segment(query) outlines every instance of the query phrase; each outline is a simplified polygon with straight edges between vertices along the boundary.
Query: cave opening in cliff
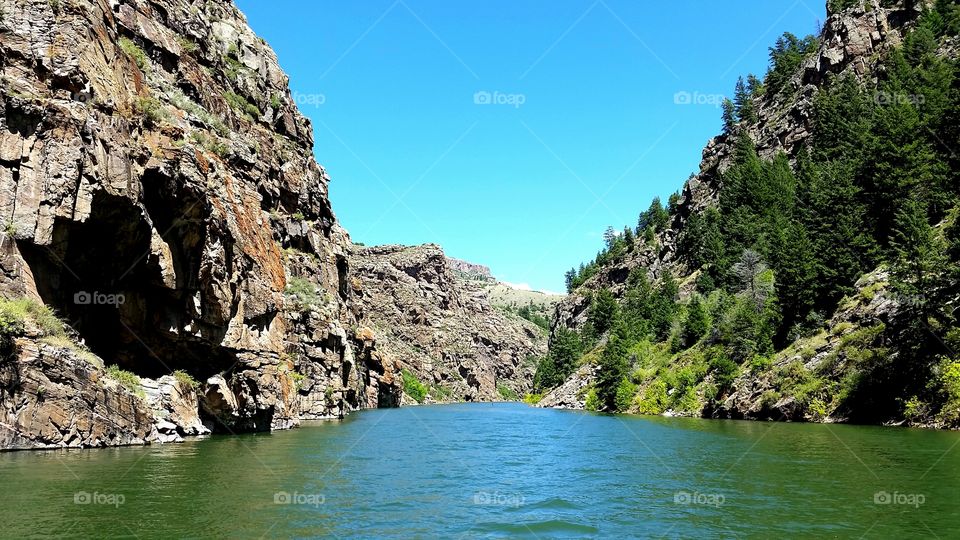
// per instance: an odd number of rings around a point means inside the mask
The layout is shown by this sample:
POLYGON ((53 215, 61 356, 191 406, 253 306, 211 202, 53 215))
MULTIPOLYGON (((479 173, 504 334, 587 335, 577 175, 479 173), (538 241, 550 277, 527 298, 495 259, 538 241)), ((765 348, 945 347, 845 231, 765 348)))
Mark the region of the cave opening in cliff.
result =
POLYGON ((193 201, 170 201, 162 194, 162 188, 145 188, 143 207, 125 197, 110 195, 101 190, 94 194, 89 218, 83 222, 57 219, 54 224, 52 245, 43 247, 25 243, 19 247, 33 275, 41 298, 77 332, 85 345, 108 365, 115 365, 141 376, 155 378, 181 369, 201 380, 235 365, 235 356, 223 348, 211 344, 220 342, 210 329, 199 330, 190 326, 195 311, 196 277, 203 237, 197 237, 199 212, 192 211, 193 201), (175 271, 164 270, 157 253, 157 234, 163 237, 169 247, 168 263, 175 271), (185 204, 187 210, 176 213, 185 204))

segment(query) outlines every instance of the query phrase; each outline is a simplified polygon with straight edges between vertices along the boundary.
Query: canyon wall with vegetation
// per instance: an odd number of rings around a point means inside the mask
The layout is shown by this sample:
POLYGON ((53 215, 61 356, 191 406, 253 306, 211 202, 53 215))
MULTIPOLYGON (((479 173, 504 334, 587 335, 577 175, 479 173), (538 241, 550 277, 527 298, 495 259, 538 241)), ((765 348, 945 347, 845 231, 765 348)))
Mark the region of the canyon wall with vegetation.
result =
POLYGON ((764 77, 743 77, 723 107, 724 133, 707 143, 701 167, 665 205, 656 199, 633 226, 607 232, 605 246, 594 260, 566 273, 570 295, 558 307, 548 355, 539 365, 535 385, 543 406, 731 418, 908 424, 936 427, 960 426, 960 324, 953 312, 960 296, 960 226, 957 222, 960 91, 957 56, 960 9, 953 1, 832 0, 820 35, 802 38, 785 33, 770 49, 770 69, 764 77))

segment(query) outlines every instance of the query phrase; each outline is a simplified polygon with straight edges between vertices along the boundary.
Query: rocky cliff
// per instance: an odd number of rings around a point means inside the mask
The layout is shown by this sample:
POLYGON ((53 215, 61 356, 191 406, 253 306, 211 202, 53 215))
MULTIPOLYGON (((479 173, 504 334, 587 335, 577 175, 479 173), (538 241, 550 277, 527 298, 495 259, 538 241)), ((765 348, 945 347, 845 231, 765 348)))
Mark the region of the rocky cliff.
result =
POLYGON ((447 258, 439 245, 425 245, 414 247, 390 246, 356 247, 350 259, 350 265, 355 273, 352 288, 364 315, 379 338, 378 347, 388 353, 406 370, 408 381, 413 377, 425 388, 421 398, 436 401, 493 401, 520 397, 531 390, 536 360, 546 353, 546 334, 540 327, 504 309, 494 306, 490 299, 491 281, 475 278, 477 266, 447 258))
MULTIPOLYGON (((794 164, 800 150, 816 142, 814 100, 830 80, 850 77, 869 92, 875 92, 887 53, 900 45, 921 16, 925 2, 846 2, 847 7, 828 16, 814 51, 807 55, 779 92, 761 93, 751 100, 756 117, 737 126, 735 134, 718 136, 707 143, 699 172, 690 177, 672 207, 669 222, 648 241, 637 241, 620 257, 603 265, 558 306, 554 331, 560 328, 583 329, 587 324, 592 294, 608 289, 622 303, 632 271, 643 268, 654 283, 668 275, 677 279, 681 303, 697 291, 699 268, 692 268, 683 251, 683 236, 689 233, 691 218, 717 206, 724 188, 724 173, 734 164, 737 136, 748 135, 761 158, 770 159, 782 153, 794 164)), ((704 395, 713 375, 708 373, 704 384, 691 397, 686 410, 667 413, 779 420, 839 421, 856 420, 841 403, 839 388, 864 375, 860 370, 874 358, 889 354, 892 336, 885 330, 903 303, 889 288, 889 272, 882 266, 863 276, 833 314, 828 314, 819 331, 798 340, 769 359, 772 365, 742 365, 729 391, 714 407, 704 395)), ((586 354, 583 367, 541 401, 543 406, 585 407, 589 391, 596 378, 596 354, 586 354)), ((673 376, 669 366, 653 367, 650 377, 638 382, 640 396, 630 410, 657 410, 673 400, 671 382, 660 375, 673 376)), ((691 353, 674 351, 667 345, 662 353, 678 369, 697 372, 691 353)), ((939 56, 956 59, 956 38, 946 37, 939 45, 939 56)), ((916 424, 941 426, 926 413, 916 414, 916 424)), ((892 97, 874 93, 870 97, 881 106, 892 97)), ((607 343, 601 338, 598 351, 607 343)))
POLYGON ((328 176, 313 158, 311 125, 297 110, 276 57, 229 0, 1 0, 0 5, 0 219, 3 225, 0 289, 8 304, 3 314, 4 351, 0 366, 0 448, 116 445, 177 438, 207 430, 268 430, 296 426, 300 418, 339 415, 358 408, 397 405, 401 390, 391 362, 376 349, 374 336, 363 328, 353 302, 346 234, 337 224, 327 196, 328 176), (63 329, 50 327, 43 305, 69 324, 63 329))

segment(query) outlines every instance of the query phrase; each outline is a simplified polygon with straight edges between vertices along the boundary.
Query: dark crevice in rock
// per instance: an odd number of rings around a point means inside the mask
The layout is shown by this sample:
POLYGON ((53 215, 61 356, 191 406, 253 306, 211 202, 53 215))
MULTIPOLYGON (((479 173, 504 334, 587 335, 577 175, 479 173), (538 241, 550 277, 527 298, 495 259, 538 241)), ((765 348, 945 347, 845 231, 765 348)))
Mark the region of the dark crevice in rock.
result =
POLYGON ((349 289, 349 285, 347 277, 349 267, 347 259, 344 256, 338 255, 336 259, 336 263, 338 276, 338 289, 340 297, 344 299, 348 298, 349 289))
MULTIPOLYGON (((192 288, 166 288, 160 268, 151 260, 151 228, 140 207, 129 200, 99 191, 93 197, 93 212, 87 222, 55 221, 52 247, 42 247, 24 242, 20 249, 33 274, 46 276, 36 284, 41 297, 70 323, 91 350, 110 364, 117 364, 140 375, 155 378, 183 368, 200 379, 229 367, 237 361, 231 352, 215 345, 220 338, 204 328, 204 337, 198 337, 184 329, 191 322, 186 314, 192 313, 192 288)), ((183 251, 174 250, 174 265, 186 268, 193 264, 183 251)), ((170 231, 182 231, 182 228, 172 227, 170 231)), ((192 280, 184 278, 185 286, 192 280)))

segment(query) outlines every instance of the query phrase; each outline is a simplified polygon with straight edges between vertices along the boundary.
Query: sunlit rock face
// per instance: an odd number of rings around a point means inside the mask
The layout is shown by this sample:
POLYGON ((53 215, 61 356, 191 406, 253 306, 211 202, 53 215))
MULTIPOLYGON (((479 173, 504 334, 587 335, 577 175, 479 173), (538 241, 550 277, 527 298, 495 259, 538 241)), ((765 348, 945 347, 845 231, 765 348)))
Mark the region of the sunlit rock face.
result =
POLYGON ((425 385, 429 391, 427 399, 437 401, 495 401, 520 397, 532 390, 536 361, 546 353, 546 335, 540 328, 528 321, 493 305, 490 298, 490 285, 496 282, 485 267, 447 258, 440 246, 429 244, 415 247, 394 246, 355 247, 350 260, 355 276, 352 286, 358 304, 380 340, 379 346, 425 385))
MULTIPOLYGON (((268 430, 296 426, 301 417, 336 416, 356 409, 398 402, 392 362, 376 351, 375 339, 359 340, 347 259, 348 236, 337 223, 328 198, 328 176, 313 158, 311 125, 297 110, 274 52, 252 32, 242 14, 227 0, 192 1, 184 0, 1 0, 0 43, 2 77, 0 129, 0 220, 4 226, 0 291, 8 298, 27 296, 50 306, 77 331, 72 340, 85 346, 100 361, 71 367, 24 334, 4 360, 0 447, 69 446, 127 444, 150 439, 158 418, 145 398, 117 403, 101 362, 153 380, 182 369, 200 384, 176 405, 166 393, 167 412, 192 407, 213 430, 268 430), (287 293, 292 280, 310 284, 312 300, 306 306, 287 293), (85 417, 82 429, 73 419, 85 417), (37 426, 37 411, 46 418, 37 426)), ((199 432, 189 414, 165 414, 161 420, 178 425, 179 435, 199 432)))

